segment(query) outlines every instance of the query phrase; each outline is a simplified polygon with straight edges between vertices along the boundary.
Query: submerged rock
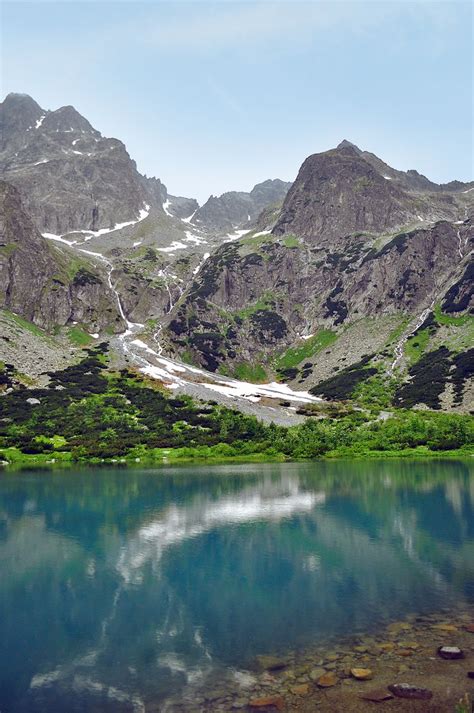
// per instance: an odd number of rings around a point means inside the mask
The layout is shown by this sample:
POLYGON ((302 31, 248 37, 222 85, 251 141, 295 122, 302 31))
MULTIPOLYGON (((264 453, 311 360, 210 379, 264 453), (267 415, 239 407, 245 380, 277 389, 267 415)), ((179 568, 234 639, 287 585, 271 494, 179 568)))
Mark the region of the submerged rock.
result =
POLYGON ((442 646, 438 648, 438 655, 442 658, 448 660, 452 660, 464 658, 464 654, 462 650, 458 647, 454 646, 442 646))
POLYGON ((249 707, 255 709, 263 708, 268 707, 274 707, 278 710, 283 712, 285 705, 283 697, 279 696, 265 696, 258 698, 254 698, 249 701, 249 707))
POLYGON ((269 655, 258 655, 256 658, 257 665, 260 670, 274 671, 283 669, 288 665, 286 661, 275 656, 269 655))
POLYGON ((324 668, 322 668, 318 667, 311 670, 309 674, 309 677, 312 681, 317 682, 321 677, 325 675, 326 671, 324 668))
POLYGON ((397 684, 388 685, 388 690, 396 696, 400 698, 411 699, 428 700, 432 698, 433 694, 431 690, 406 683, 401 683, 397 684))
POLYGON ((378 689, 362 694, 360 697, 361 699, 373 702, 382 702, 388 700, 393 699, 393 694, 384 689, 378 689))
POLYGON ((317 681, 317 685, 322 688, 331 687, 337 684, 338 678, 335 673, 329 672, 322 675, 317 681))
POLYGON ((367 680, 371 678, 372 678, 373 674, 371 670, 367 668, 359 668, 355 667, 357 668, 351 668, 350 671, 351 675, 358 680, 367 680))

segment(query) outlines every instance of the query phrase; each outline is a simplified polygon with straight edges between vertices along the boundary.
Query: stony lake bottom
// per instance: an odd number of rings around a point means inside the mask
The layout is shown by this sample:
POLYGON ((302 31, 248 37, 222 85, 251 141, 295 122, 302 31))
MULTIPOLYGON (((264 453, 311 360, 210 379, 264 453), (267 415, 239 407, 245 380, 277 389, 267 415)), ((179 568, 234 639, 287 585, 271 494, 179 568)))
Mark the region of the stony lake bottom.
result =
MULTIPOLYGON (((429 647, 460 641, 474 670, 474 635, 461 631, 474 612, 474 464, 468 461, 431 460, 427 461, 388 460, 175 467, 145 470, 93 468, 59 471, 4 471, 0 476, 0 708, 3 713, 59 713, 246 709, 252 696, 279 695, 289 710, 325 710, 323 701, 304 702, 318 675, 333 671, 344 690, 343 670, 349 665, 380 666, 386 656, 391 676, 409 671, 421 651, 437 666, 429 647), (273 658, 284 663, 272 671, 273 658)), ((333 703, 330 710, 352 710, 349 705, 333 703)), ((466 677, 466 671, 452 668, 452 677, 466 677)), ((359 701, 359 711, 378 704, 359 701)), ((426 702, 416 700, 418 711, 428 710, 426 702)))

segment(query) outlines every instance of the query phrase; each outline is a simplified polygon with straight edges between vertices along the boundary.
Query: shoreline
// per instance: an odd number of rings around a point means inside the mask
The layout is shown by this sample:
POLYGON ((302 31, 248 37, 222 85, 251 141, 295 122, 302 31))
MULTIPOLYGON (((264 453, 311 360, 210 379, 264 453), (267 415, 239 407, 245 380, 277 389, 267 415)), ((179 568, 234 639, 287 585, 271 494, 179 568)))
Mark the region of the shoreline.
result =
MULTIPOLYGON (((208 713, 215 711, 273 712, 282 711, 289 713, 338 712, 359 713, 376 708, 383 711, 418 711, 438 713, 471 713, 474 691, 471 673, 474 669, 474 605, 463 605, 431 613, 412 613, 379 629, 325 642, 298 652, 270 652, 257 656, 249 668, 242 670, 228 669, 221 677, 210 675, 202 685, 185 688, 180 695, 165 701, 165 710, 171 713, 208 713), (388 687, 407 683, 420 691, 420 697, 409 699, 396 696, 388 687), (447 661, 439 655, 439 647, 460 647, 462 658, 447 661)), ((147 713, 162 711, 162 703, 146 705, 147 713)))
POLYGON ((230 463, 291 463, 302 462, 307 463, 343 460, 360 462, 360 461, 408 459, 419 460, 467 460, 474 457, 474 448, 433 451, 424 446, 414 448, 397 451, 383 451, 377 450, 362 452, 352 452, 347 448, 330 451, 317 458, 304 458, 298 459, 290 458, 281 453, 265 453, 257 452, 238 455, 226 455, 218 453, 205 455, 199 452, 199 449, 184 448, 166 449, 156 449, 161 452, 151 453, 141 456, 125 456, 110 458, 73 459, 70 452, 53 451, 47 454, 24 454, 16 448, 0 449, 0 472, 31 467, 52 469, 65 467, 104 466, 153 467, 196 464, 203 465, 217 465, 230 463), (195 450, 194 454, 188 451, 195 450))

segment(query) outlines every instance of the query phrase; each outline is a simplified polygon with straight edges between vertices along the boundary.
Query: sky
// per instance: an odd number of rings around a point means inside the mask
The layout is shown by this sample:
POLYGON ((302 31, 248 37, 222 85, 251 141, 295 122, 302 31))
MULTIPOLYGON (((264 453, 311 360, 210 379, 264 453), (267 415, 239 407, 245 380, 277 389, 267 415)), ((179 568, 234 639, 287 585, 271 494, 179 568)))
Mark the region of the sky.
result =
POLYGON ((270 178, 294 179, 303 160, 311 154, 332 148, 345 138, 381 157, 396 169, 415 168, 437 182, 473 179, 473 4, 458 0, 434 2, 426 0, 301 2, 256 0, 207 2, 174 0, 53 2, 2 1, 2 96, 12 91, 29 93, 45 110, 71 104, 105 135, 122 139, 141 172, 161 178, 171 194, 197 197, 200 202, 228 190, 250 190, 255 183, 270 178))

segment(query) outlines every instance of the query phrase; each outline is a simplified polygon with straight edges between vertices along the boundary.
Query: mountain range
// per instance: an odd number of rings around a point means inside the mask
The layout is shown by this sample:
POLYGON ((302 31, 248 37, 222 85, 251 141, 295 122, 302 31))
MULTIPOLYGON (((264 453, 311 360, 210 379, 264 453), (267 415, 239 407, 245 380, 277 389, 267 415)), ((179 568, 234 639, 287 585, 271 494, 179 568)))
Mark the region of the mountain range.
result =
POLYGON ((81 349, 97 337, 106 338, 118 364, 127 362, 150 372, 164 356, 179 369, 184 363, 209 376, 188 378, 178 387, 196 395, 196 381, 212 381, 219 375, 252 383, 279 381, 290 393, 301 391, 330 400, 370 399, 371 390, 385 388, 391 405, 472 410, 473 294, 474 183, 453 182, 438 185, 416 171, 399 171, 345 139, 336 148, 307 157, 292 184, 278 179, 264 181, 246 192, 233 191, 209 198, 201 207, 195 199, 169 195, 162 180, 141 175, 121 140, 106 138, 71 106, 46 112, 28 95, 10 94, 0 106, 1 148, 0 304, 3 330, 0 357, 31 377, 39 378, 52 359, 74 360, 81 349), (17 331, 30 333, 30 340, 12 338, 13 322, 17 331), (41 364, 32 365, 32 349, 41 351, 41 364))

